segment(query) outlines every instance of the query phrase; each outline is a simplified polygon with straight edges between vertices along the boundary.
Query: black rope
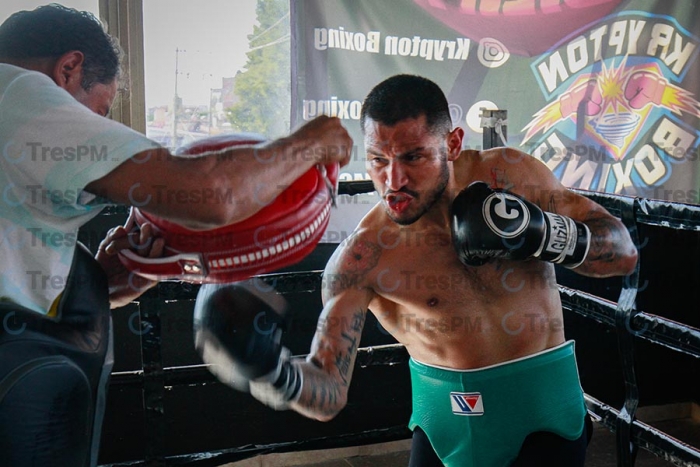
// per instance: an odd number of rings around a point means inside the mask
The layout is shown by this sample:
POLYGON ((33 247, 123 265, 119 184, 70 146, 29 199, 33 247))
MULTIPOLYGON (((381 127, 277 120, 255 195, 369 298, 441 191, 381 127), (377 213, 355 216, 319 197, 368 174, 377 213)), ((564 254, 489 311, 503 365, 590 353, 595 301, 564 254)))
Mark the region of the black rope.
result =
MULTIPOLYGON (((635 220, 639 223, 659 226, 682 230, 700 230, 700 205, 696 205, 633 197, 622 195, 591 191, 579 189, 571 189, 571 191, 582 195, 596 202, 604 207, 615 216, 621 217, 620 206, 620 199, 635 200, 635 220)), ((338 194, 349 196, 372 193, 375 189, 371 181, 339 181, 338 194)), ((129 210, 128 206, 120 205, 106 207, 99 215, 106 216, 126 216, 129 210)))
MULTIPOLYGON (((634 336, 656 344, 700 359, 700 330, 659 316, 638 311, 631 319, 629 330, 634 336)), ((582 291, 559 286, 560 296, 564 310, 571 311, 602 324, 613 327, 615 326, 615 314, 617 310, 617 304, 582 291)))
MULTIPOLYGON (((408 363, 408 354, 403 344, 388 344, 386 345, 363 347, 358 349, 356 360, 356 365, 361 368, 377 366, 389 366, 408 363)), ((164 387, 183 385, 188 386, 215 383, 219 382, 210 371, 208 364, 193 365, 163 368, 159 376, 164 387)), ((115 386, 140 386, 147 380, 147 376, 143 370, 113 372, 111 378, 111 384, 115 386)), ((298 358, 305 358, 307 355, 297 355, 298 358)))
MULTIPOLYGON (((638 420, 634 420, 631 429, 631 437, 634 443, 655 455, 675 465, 683 467, 700 467, 700 450, 638 420)), ((613 432, 617 430, 620 412, 585 393, 585 401, 589 413, 595 421, 613 432)))
MULTIPOLYGON (((369 444, 397 441, 410 438, 412 433, 405 424, 397 426, 342 435, 317 438, 300 441, 286 442, 264 445, 247 445, 229 449, 210 452, 165 457, 168 466, 176 466, 181 465, 203 467, 215 467, 257 456, 269 454, 359 446, 369 444)), ((127 462, 104 465, 100 467, 152 467, 150 463, 141 461, 127 462)))
MULTIPOLYGON (((619 412, 585 396, 589 412, 596 415, 598 421, 616 433, 618 438, 618 465, 633 466, 637 450, 641 447, 680 466, 700 466, 700 451, 676 440, 662 432, 634 419, 639 397, 634 368, 634 337, 640 338, 700 358, 700 330, 654 315, 637 311, 635 305, 639 275, 639 261, 634 273, 625 279, 617 304, 582 292, 560 287, 563 307, 599 322, 616 328, 625 385, 625 403, 619 412)), ((163 282, 139 298, 142 331, 142 371, 112 373, 112 385, 142 385, 147 439, 146 463, 118 464, 113 465, 178 465, 177 457, 163 457, 164 415, 163 398, 166 387, 181 384, 208 384, 217 382, 205 364, 163 369, 161 354, 160 303, 172 300, 195 300, 199 285, 173 281, 163 282)), ((638 245, 637 224, 644 224, 686 230, 700 231, 700 206, 628 197, 603 193, 573 190, 597 202, 623 221, 638 245)), ((317 292, 322 286, 322 271, 306 271, 263 275, 256 278, 275 288, 278 293, 317 292)), ((357 363, 360 367, 402 364, 409 360, 404 346, 397 344, 359 349, 357 363)), ((272 449, 295 450, 308 449, 306 442, 293 442, 281 447, 267 446, 226 450, 232 460, 268 452, 272 449)), ((350 196, 375 191, 371 180, 339 183, 339 193, 350 196)), ((116 206, 103 211, 103 215, 127 215, 128 207, 116 206)), ((197 459, 198 465, 208 465, 196 455, 178 457, 190 466, 197 459)), ((328 439, 329 446, 337 441, 328 439)))
POLYGON ((163 457, 164 447, 164 434, 166 430, 164 413, 165 413, 164 405, 165 389, 162 356, 161 321, 160 316, 161 304, 165 302, 157 296, 150 295, 139 303, 139 313, 141 325, 141 331, 142 379, 142 391, 144 410, 144 431, 147 437, 145 457, 150 467, 160 467, 166 465, 163 457))
MULTIPOLYGON (((638 446, 632 440, 632 427, 639 402, 639 393, 635 371, 634 342, 633 335, 630 331, 630 324, 636 312, 636 301, 640 264, 641 260, 638 260, 634 270, 623 282, 615 316, 615 322, 618 340, 618 348, 622 366, 622 370, 625 388, 625 401, 618 417, 617 438, 618 466, 627 467, 634 467, 638 446)), ((621 220, 628 230, 635 245, 639 245, 635 215, 634 203, 621 199, 621 220)))

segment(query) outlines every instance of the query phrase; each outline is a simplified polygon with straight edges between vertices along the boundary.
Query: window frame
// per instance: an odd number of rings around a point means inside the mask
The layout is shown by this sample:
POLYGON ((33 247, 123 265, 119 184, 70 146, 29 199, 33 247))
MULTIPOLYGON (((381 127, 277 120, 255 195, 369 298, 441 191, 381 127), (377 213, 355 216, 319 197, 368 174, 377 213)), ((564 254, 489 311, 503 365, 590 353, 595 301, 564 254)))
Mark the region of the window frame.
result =
POLYGON ((124 52, 124 57, 122 67, 123 75, 119 91, 111 110, 111 118, 130 127, 146 135, 145 77, 143 15, 143 0, 99 0, 98 9, 100 18, 105 24, 109 33, 116 38, 124 52))

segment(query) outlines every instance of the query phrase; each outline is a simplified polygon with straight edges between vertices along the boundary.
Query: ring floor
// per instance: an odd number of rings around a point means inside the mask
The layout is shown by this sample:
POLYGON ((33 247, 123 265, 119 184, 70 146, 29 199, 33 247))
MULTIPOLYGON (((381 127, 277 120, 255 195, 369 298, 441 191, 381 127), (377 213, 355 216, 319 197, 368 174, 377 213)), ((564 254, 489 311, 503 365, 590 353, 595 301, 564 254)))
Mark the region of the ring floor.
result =
MULTIPOLYGON (((349 448, 267 455, 232 463, 226 464, 220 467, 398 467, 407 467, 410 448, 410 439, 395 442, 349 448)), ((685 403, 656 407, 641 408, 638 413, 638 419, 691 446, 700 447, 700 406, 693 403, 685 403)), ((587 453, 586 467, 617 467, 616 435, 601 425, 594 423, 594 431, 587 453)), ((676 465, 668 461, 660 458, 641 448, 636 457, 635 467, 670 467, 676 465)))

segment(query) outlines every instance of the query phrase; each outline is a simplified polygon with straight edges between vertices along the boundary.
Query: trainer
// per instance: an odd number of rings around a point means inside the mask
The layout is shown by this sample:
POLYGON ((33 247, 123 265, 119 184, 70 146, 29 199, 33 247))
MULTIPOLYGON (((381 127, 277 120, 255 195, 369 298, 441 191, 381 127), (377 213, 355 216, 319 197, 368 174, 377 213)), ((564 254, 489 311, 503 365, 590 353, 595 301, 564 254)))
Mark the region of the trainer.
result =
POLYGON ((130 274, 121 266, 116 254, 122 247, 145 245, 137 251, 144 256, 157 256, 163 251, 162 241, 151 241, 151 228, 144 224, 134 240, 123 227, 112 229, 95 257, 77 241, 78 229, 110 204, 134 205, 153 214, 192 229, 209 229, 228 225, 250 217, 316 164, 348 163, 352 141, 338 119, 319 116, 286 137, 256 146, 241 146, 188 158, 176 157, 140 133, 107 118, 118 90, 121 54, 117 44, 93 15, 54 4, 12 14, 0 27, 0 238, 0 256, 3 266, 0 291, 0 464, 13 466, 76 467, 96 465, 106 388, 111 368, 110 309, 128 303, 154 284, 130 274), (233 202, 220 202, 221 197, 201 198, 199 203, 177 204, 178 197, 163 193, 196 193, 206 189, 233 195, 233 202))

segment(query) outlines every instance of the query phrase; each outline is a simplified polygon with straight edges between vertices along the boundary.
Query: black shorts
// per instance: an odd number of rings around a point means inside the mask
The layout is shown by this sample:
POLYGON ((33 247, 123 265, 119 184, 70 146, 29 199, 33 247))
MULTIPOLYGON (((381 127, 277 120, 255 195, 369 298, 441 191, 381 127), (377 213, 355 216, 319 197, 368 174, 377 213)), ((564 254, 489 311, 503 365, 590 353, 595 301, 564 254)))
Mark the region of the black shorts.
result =
MULTIPOLYGON (((510 467, 584 467, 586 450, 592 434, 592 424, 590 417, 585 415, 585 428, 582 434, 578 439, 571 441, 551 433, 543 432, 532 433, 526 438, 516 459, 510 467)), ((417 426, 413 435, 409 467, 444 467, 442 463, 433 449, 427 435, 417 426)))
POLYGON ((111 322, 106 276, 89 252, 81 246, 77 249, 66 287, 59 302, 57 319, 53 319, 17 305, 5 302, 0 303, 0 467, 87 467, 96 465, 108 381, 113 361, 112 353, 111 322))

